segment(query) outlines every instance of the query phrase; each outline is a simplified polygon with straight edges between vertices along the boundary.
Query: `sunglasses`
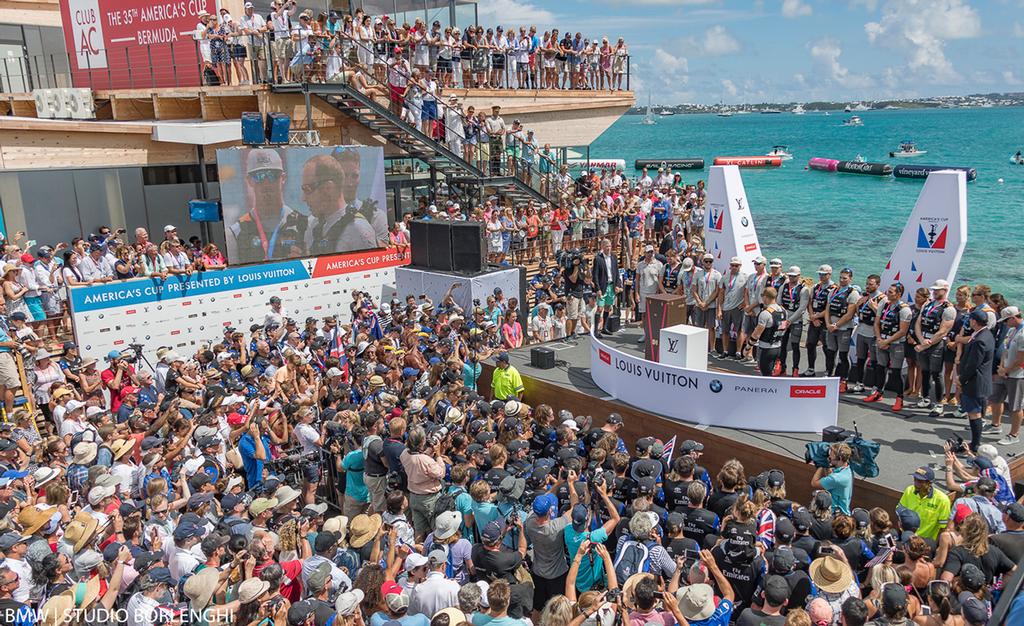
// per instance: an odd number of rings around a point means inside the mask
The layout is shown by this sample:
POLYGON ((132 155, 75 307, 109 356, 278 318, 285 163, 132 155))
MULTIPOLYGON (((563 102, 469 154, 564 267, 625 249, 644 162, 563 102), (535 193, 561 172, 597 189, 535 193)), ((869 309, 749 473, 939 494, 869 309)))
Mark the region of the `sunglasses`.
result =
POLYGON ((305 193, 311 193, 317 190, 324 185, 330 182, 336 182, 332 179, 325 179, 301 185, 301 190, 305 193))
POLYGON ((278 182, 281 178, 281 172, 272 170, 264 170, 262 171, 253 172, 248 174, 248 178, 252 181, 258 183, 267 181, 278 182))

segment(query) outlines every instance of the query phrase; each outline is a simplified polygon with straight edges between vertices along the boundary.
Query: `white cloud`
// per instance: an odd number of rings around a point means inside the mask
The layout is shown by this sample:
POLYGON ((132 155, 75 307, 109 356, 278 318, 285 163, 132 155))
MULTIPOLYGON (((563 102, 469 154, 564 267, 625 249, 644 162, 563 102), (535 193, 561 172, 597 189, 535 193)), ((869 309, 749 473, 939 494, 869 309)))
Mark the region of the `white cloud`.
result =
POLYGON ((725 93, 726 94, 731 97, 734 97, 738 95, 739 91, 737 87, 734 82, 728 79, 721 80, 722 87, 725 93))
POLYGON ((528 24, 541 27, 556 25, 556 17, 552 12, 527 2, 519 2, 515 0, 489 0, 477 3, 478 19, 480 24, 528 24))
POLYGON ((1015 21, 1013 29, 1013 33, 1014 37, 1019 38, 1024 38, 1024 24, 1015 21))
POLYGON ((864 7, 867 11, 874 12, 877 8, 879 4, 879 0, 850 0, 850 6, 854 8, 859 7, 864 7))
POLYGON ((783 16, 790 18, 794 18, 804 16, 812 15, 812 7, 809 5, 802 2, 802 0, 783 0, 781 11, 783 16))
POLYGON ((742 48, 739 42, 724 26, 716 25, 706 30, 701 38, 688 37, 679 42, 679 48, 689 54, 705 57, 724 56, 737 52, 742 48))
POLYGON ((870 42, 904 51, 907 56, 907 64, 910 69, 920 73, 921 77, 933 83, 951 83, 959 81, 961 77, 945 54, 945 43, 950 40, 973 38, 981 35, 981 23, 977 12, 964 0, 902 0, 886 4, 878 21, 865 23, 864 28, 870 42))
POLYGON ((873 80, 868 76, 851 73, 840 61, 842 50, 840 43, 834 39, 826 37, 811 44, 810 53, 815 62, 823 68, 830 79, 840 86, 852 89, 864 88, 873 85, 873 80))
POLYGON ((605 4, 629 6, 643 5, 656 6, 682 6, 687 5, 692 6, 717 4, 720 0, 602 0, 605 4))
POLYGON ((653 60, 655 65, 655 69, 674 74, 679 73, 688 73, 688 60, 684 57, 673 55, 661 48, 657 48, 654 54, 653 60))

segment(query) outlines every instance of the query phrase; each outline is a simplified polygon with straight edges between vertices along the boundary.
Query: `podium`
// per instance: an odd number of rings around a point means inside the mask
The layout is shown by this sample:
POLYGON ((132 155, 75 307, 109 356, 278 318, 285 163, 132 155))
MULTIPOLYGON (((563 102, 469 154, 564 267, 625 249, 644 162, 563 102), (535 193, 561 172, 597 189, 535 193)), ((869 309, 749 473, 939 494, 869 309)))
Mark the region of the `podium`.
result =
POLYGON ((684 324, 686 320, 686 305, 685 296, 669 294, 653 294, 646 297, 646 312, 644 316, 644 330, 646 339, 645 350, 645 359, 652 361, 659 362, 659 345, 662 328, 684 324))
POLYGON ((708 362, 708 331, 704 328, 683 324, 662 328, 659 336, 661 363, 693 370, 706 371, 708 362))

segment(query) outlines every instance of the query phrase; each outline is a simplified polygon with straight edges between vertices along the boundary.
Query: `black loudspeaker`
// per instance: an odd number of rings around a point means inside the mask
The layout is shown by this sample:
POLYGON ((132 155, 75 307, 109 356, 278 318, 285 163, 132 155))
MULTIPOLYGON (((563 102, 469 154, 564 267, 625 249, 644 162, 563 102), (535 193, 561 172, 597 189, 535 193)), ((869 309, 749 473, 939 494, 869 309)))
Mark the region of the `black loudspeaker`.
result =
POLYGON ((540 347, 531 348, 531 366, 541 369, 552 369, 555 365, 555 352, 550 348, 542 346, 540 347))
POLYGON ((483 238, 484 230, 484 224, 480 222, 451 222, 451 245, 453 261, 453 270, 461 272, 475 273, 483 271, 486 265, 486 257, 483 238))
POLYGON ((605 329, 609 332, 618 332, 621 328, 621 316, 618 314, 610 314, 607 319, 605 325, 605 329))
POLYGON ((411 263, 412 265, 426 268, 429 267, 429 251, 427 230, 429 221, 412 220, 409 225, 410 231, 410 241, 411 263))
POLYGON ((283 113, 272 112, 267 114, 266 119, 265 133, 268 142, 274 144, 289 144, 290 117, 283 113))
POLYGON ((839 426, 826 426, 822 432, 822 442, 829 443, 844 442, 850 436, 854 434, 852 431, 849 431, 839 426))
POLYGON ((436 270, 453 271, 453 265, 451 222, 433 221, 427 221, 428 268, 436 270))
POLYGON ((261 145, 265 143, 266 139, 263 117, 259 112, 244 112, 241 117, 242 137, 243 143, 247 145, 261 145))

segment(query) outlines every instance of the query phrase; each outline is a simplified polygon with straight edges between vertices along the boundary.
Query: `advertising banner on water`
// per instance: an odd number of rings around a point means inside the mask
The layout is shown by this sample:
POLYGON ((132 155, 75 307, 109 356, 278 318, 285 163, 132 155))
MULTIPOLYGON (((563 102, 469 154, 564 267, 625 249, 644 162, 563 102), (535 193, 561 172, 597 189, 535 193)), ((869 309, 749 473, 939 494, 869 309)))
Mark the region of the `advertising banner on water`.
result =
POLYGON ((377 248, 387 243, 388 214, 385 196, 385 175, 382 148, 361 146, 330 147, 238 148, 217 150, 217 157, 228 260, 235 264, 334 254, 377 248))
POLYGON ((373 251, 260 264, 194 274, 190 277, 172 276, 165 280, 144 278, 70 289, 69 301, 75 335, 84 355, 101 356, 113 349, 122 349, 133 343, 144 344, 144 355, 155 362, 155 351, 162 346, 172 347, 184 353, 191 353, 200 343, 221 341, 224 327, 232 326, 249 336, 250 325, 264 323, 270 297, 280 296, 284 314, 298 321, 300 328, 306 318, 337 315, 341 324, 349 321, 353 291, 368 292, 377 302, 395 297, 395 268, 409 263, 408 253, 385 249, 373 251))
POLYGON ((216 13, 216 4, 211 0, 158 1, 154 0, 59 0, 66 49, 69 53, 73 86, 97 89, 112 89, 193 86, 201 84, 202 68, 197 53, 200 45, 194 38, 202 11, 216 13))
POLYGON ((927 179, 893 253, 882 274, 882 289, 895 282, 901 282, 905 287, 905 297, 910 303, 917 288, 928 287, 938 279, 943 279, 953 283, 967 240, 967 176, 965 172, 948 170, 929 173, 927 179))
POLYGON ((762 254, 752 216, 738 166, 733 165, 711 166, 707 188, 707 200, 705 210, 705 248, 714 255, 714 267, 724 275, 729 269, 730 258, 737 255, 743 262, 743 272, 754 272, 753 259, 762 254))
POLYGON ((641 409, 683 422, 713 426, 775 432, 821 432, 823 428, 837 424, 838 414, 838 378, 792 379, 737 375, 728 373, 692 370, 653 362, 612 348, 591 336, 591 377, 599 387, 614 398, 641 409))

